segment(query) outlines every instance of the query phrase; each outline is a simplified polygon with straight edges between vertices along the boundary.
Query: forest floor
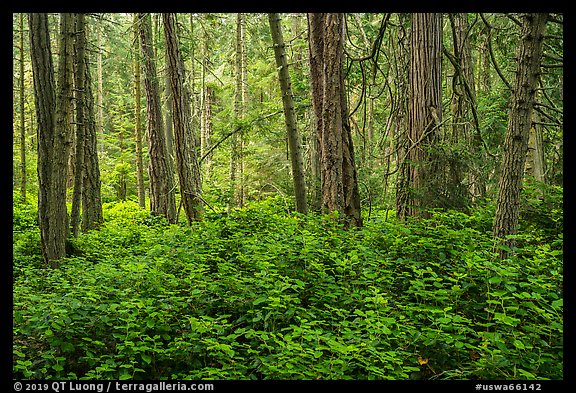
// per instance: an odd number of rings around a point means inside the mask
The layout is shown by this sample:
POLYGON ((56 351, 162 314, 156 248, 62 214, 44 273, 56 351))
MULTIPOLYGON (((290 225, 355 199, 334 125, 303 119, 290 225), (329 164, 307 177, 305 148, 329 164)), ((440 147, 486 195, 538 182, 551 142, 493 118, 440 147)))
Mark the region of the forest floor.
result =
POLYGON ((470 213, 436 211, 430 219, 397 222, 392 212, 374 209, 362 229, 345 230, 330 216, 289 212, 283 199, 271 198, 228 213, 208 213, 203 221, 190 225, 169 225, 130 202, 107 203, 104 207, 105 223, 101 229, 82 234, 71 242, 69 255, 57 270, 43 267, 34 204, 15 200, 13 228, 13 374, 16 379, 379 379, 563 379, 563 247, 561 206, 534 201, 527 206, 511 257, 500 262, 490 231, 495 206, 488 203, 470 213))

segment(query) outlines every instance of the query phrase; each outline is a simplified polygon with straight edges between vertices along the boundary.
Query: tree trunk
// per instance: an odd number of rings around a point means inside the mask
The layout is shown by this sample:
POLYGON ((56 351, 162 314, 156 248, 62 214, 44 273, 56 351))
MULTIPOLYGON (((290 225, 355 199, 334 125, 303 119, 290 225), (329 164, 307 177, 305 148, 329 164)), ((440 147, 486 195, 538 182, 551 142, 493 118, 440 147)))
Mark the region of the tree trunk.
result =
POLYGON ((348 113, 343 65, 344 47, 344 14, 327 13, 323 14, 309 13, 308 18, 312 100, 315 116, 315 122, 320 148, 320 162, 322 174, 322 210, 327 213, 337 211, 344 215, 341 218, 346 226, 362 226, 356 170, 348 113))
POLYGON ((70 126, 67 121, 71 106, 72 54, 72 19, 71 14, 62 14, 60 24, 60 47, 58 81, 58 96, 56 93, 47 14, 30 13, 29 18, 30 46, 34 85, 37 126, 38 152, 38 180, 39 184, 38 207, 42 251, 45 263, 52 268, 57 268, 59 259, 66 257, 66 241, 68 234, 68 218, 66 206, 66 184, 67 160, 70 148, 70 126))
MULTIPOLYGON (((246 101, 247 97, 246 90, 246 74, 245 70, 246 66, 245 45, 245 33, 246 15, 242 13, 237 14, 236 32, 235 75, 236 85, 235 90, 234 113, 236 120, 240 121, 244 118, 246 101)), ((229 207, 233 206, 242 207, 244 204, 243 153, 243 131, 239 133, 234 133, 231 138, 230 182, 232 189, 232 195, 229 207)))
MULTIPOLYGON (((451 144, 473 152, 474 155, 483 152, 482 142, 473 134, 472 119, 472 111, 476 104, 476 96, 472 63, 472 55, 469 35, 468 14, 464 13, 449 14, 452 29, 454 52, 454 59, 456 63, 454 67, 452 106, 452 133, 451 144)), ((449 175, 447 183, 447 192, 451 208, 462 208, 468 205, 470 200, 469 195, 473 196, 473 200, 484 195, 479 169, 463 161, 462 154, 456 156, 452 155, 449 160, 449 175), (466 174, 465 165, 470 165, 468 176, 469 189, 465 186, 464 181, 466 174)))
POLYGON ((75 152, 75 166, 73 193, 71 216, 71 229, 72 235, 77 237, 80 225, 80 212, 82 197, 82 186, 84 159, 85 129, 86 125, 84 112, 85 102, 85 55, 86 39, 84 21, 84 15, 76 13, 75 18, 76 24, 74 46, 74 57, 75 69, 74 73, 76 112, 76 125, 75 152))
MULTIPOLYGON (((525 174, 533 177, 536 182, 545 183, 545 169, 544 150, 542 128, 540 124, 538 124, 540 120, 538 113, 533 110, 533 123, 530 129, 530 133, 528 143, 528 147, 527 158, 525 168, 525 174)), ((542 195, 542 190, 539 191, 542 195)))
POLYGON ((155 63, 152 45, 151 14, 138 13, 138 22, 143 63, 144 81, 146 96, 148 149, 149 163, 148 167, 150 186, 150 209, 152 214, 165 217, 171 223, 176 223, 176 208, 173 188, 174 184, 173 175, 168 165, 166 144, 161 109, 161 104, 155 63))
POLYGON ((205 166, 205 174, 209 177, 212 172, 211 165, 211 161, 212 153, 209 153, 212 143, 211 139, 212 133, 212 107, 214 92, 213 86, 207 85, 203 89, 203 102, 201 110, 201 125, 202 129, 201 138, 201 156, 203 157, 207 154, 203 161, 205 166))
POLYGON ((480 32, 480 40, 478 54, 478 69, 477 86, 477 90, 482 92, 484 95, 490 94, 492 88, 491 77, 490 56, 489 51, 490 29, 485 24, 480 32))
MULTIPOLYGON (((543 36, 545 31, 548 14, 542 13, 522 14, 522 22, 521 39, 517 54, 516 76, 513 88, 503 155, 496 212, 493 227, 493 236, 500 239, 502 245, 509 247, 514 245, 514 239, 503 239, 507 236, 516 233, 519 215, 520 197, 533 110, 543 48, 543 36)), ((508 255, 508 250, 504 246, 499 252, 500 258, 504 260, 508 255)))
POLYGON ((298 212, 305 214, 307 213, 306 193, 303 162, 301 148, 301 141, 297 126, 297 120, 294 105, 287 59, 284 42, 281 29, 280 16, 276 13, 270 13, 268 14, 279 78, 281 88, 285 120, 289 143, 295 196, 296 200, 296 208, 298 212))
POLYGON ((181 199, 186 215, 189 224, 202 218, 203 212, 202 206, 200 173, 194 139, 191 128, 191 112, 189 95, 185 88, 184 82, 185 78, 183 61, 181 56, 177 37, 174 13, 164 13, 163 18, 164 30, 165 34, 167 63, 172 101, 173 117, 176 146, 176 166, 180 184, 181 199))
POLYGON ((25 95, 24 72, 24 13, 20 13, 20 58, 19 77, 20 75, 19 84, 19 94, 20 116, 20 158, 21 160, 20 165, 21 179, 20 190, 22 198, 25 202, 26 198, 27 179, 26 166, 26 140, 25 117, 25 100, 24 93, 25 95))
MULTIPOLYGON (((95 119, 94 100, 93 96, 89 57, 85 53, 84 60, 84 81, 85 85, 84 102, 84 138, 85 142, 83 148, 84 155, 83 166, 82 193, 82 223, 81 228, 82 232, 98 228, 103 222, 103 215, 101 197, 101 185, 98 152, 98 136, 95 119)), ((86 34, 85 27, 77 33, 86 36, 86 34)), ((84 14, 78 14, 79 19, 84 20, 84 14)), ((86 26, 83 20, 81 25, 86 26)), ((86 37, 84 37, 84 41, 86 42, 86 37)))
POLYGON ((173 117, 174 109, 172 105, 172 92, 169 72, 166 64, 164 75, 164 82, 165 116, 165 128, 166 140, 167 158, 169 167, 171 172, 174 173, 175 165, 174 161, 175 149, 174 142, 174 138, 173 117))
POLYGON ((142 144, 141 111, 141 72, 139 58, 139 50, 138 29, 137 25, 138 19, 137 13, 133 15, 134 21, 134 96, 135 134, 136 158, 137 192, 139 205, 141 208, 145 208, 145 197, 144 174, 142 154, 143 149, 142 144))
POLYGON ((410 36, 410 30, 409 26, 410 18, 409 14, 401 13, 399 16, 398 45, 398 55, 396 67, 397 71, 394 79, 397 87, 397 94, 396 105, 394 109, 394 121, 397 138, 396 151, 398 174, 396 180, 396 196, 395 200, 396 214, 398 218, 403 219, 409 215, 408 208, 409 188, 408 177, 410 168, 406 161, 410 145, 410 141, 408 137, 408 119, 409 97, 409 71, 410 58, 409 54, 410 36))
POLYGON ((206 29, 202 29, 201 58, 201 62, 202 66, 201 71, 201 85, 200 120, 200 145, 201 157, 204 157, 202 164, 204 165, 206 177, 210 178, 212 173, 211 164, 211 160, 212 154, 210 153, 212 129, 212 114, 213 88, 207 80, 208 68, 210 65, 210 47, 209 36, 207 33, 206 29))
POLYGON ((438 195, 438 190, 439 171, 437 167, 437 160, 433 156, 430 151, 437 139, 438 127, 441 123, 442 111, 441 102, 442 82, 441 78, 442 48, 442 17, 440 13, 415 13, 412 17, 411 47, 409 89, 409 115, 408 142, 405 164, 405 184, 400 187, 404 192, 398 202, 397 216, 402 220, 407 216, 427 216, 426 209, 433 207, 438 195))
POLYGON ((102 44, 102 28, 101 24, 102 22, 102 18, 99 18, 97 30, 97 111, 96 124, 97 130, 101 135, 100 152, 104 152, 104 141, 105 137, 104 132, 103 99, 103 95, 102 52, 101 46, 102 44))

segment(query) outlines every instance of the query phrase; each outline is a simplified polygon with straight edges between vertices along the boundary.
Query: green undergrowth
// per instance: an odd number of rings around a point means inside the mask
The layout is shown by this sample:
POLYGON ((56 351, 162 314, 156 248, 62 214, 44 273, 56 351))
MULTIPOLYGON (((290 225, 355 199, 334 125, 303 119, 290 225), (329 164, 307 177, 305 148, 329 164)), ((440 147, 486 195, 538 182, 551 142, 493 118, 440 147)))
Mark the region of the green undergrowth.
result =
POLYGON ((328 216, 287 212, 283 200, 269 199, 227 214, 208 213, 204 221, 190 226, 167 225, 163 220, 152 218, 132 202, 106 204, 103 228, 81 235, 70 243, 70 255, 56 271, 42 268, 33 208, 23 203, 14 204, 14 261, 13 378, 38 379, 506 379, 563 379, 563 351, 562 234, 535 225, 517 236, 517 248, 509 259, 498 261, 489 229, 493 212, 489 206, 475 211, 472 215, 455 212, 435 212, 431 218, 400 223, 376 210, 361 230, 344 230, 328 216))

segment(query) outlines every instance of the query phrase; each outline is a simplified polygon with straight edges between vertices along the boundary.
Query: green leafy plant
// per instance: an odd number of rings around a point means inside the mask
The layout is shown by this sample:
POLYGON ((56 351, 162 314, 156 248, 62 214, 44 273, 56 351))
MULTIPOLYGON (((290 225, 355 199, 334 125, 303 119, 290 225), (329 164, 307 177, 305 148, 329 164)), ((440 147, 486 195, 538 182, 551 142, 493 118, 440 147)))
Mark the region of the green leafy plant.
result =
POLYGON ((105 223, 100 230, 81 234, 74 242, 77 253, 63 261, 59 269, 45 270, 28 265, 23 255, 14 255, 20 269, 14 284, 14 336, 13 371, 16 378, 77 379, 448 379, 559 379, 563 378, 563 311, 561 237, 551 246, 538 233, 524 234, 513 256, 501 262, 495 256, 490 232, 485 230, 484 217, 491 213, 435 211, 430 219, 402 223, 384 220, 385 212, 377 211, 361 230, 346 230, 327 216, 310 214, 305 216, 288 211, 282 196, 225 213, 209 213, 204 221, 188 227, 150 221, 147 213, 131 201, 105 205, 105 223))

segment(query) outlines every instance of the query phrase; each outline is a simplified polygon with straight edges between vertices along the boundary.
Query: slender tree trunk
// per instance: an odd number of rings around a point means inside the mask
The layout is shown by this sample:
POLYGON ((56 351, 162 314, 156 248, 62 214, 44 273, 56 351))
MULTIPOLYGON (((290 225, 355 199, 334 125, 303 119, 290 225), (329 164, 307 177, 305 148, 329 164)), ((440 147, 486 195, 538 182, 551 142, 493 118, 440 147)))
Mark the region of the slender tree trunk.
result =
POLYGON ((189 224, 202 218, 203 212, 202 206, 200 173, 194 140, 191 128, 191 112, 189 95, 185 88, 184 82, 185 78, 183 61, 180 53, 175 24, 175 14, 165 13, 163 19, 166 44, 166 54, 172 100, 173 118, 176 144, 176 164, 180 185, 181 198, 187 218, 189 224))
MULTIPOLYGON (((242 108, 242 118, 245 117, 248 107, 248 82, 247 51, 246 38, 247 14, 241 12, 239 22, 240 31, 241 67, 241 86, 242 108)), ((240 176, 239 199, 240 201, 239 206, 244 206, 246 202, 246 197, 247 191, 246 187, 245 170, 246 161, 245 160, 245 150, 246 140, 245 131, 243 128, 239 134, 240 138, 239 145, 240 149, 239 162, 240 176)))
POLYGON ((58 261, 66 256, 66 241, 68 234, 68 218, 66 206, 66 184, 67 160, 70 148, 70 125, 67 121, 71 105, 72 59, 72 14, 61 14, 60 27, 60 47, 58 81, 58 94, 56 94, 47 13, 30 13, 29 18, 30 44, 34 84, 38 147, 38 171, 39 191, 38 200, 39 222, 42 250, 45 263, 52 268, 58 267, 58 261))
MULTIPOLYGON (((309 196, 308 200, 309 208, 315 211, 320 211, 322 202, 321 203, 322 193, 320 187, 322 183, 320 177, 321 177, 318 138, 315 127, 311 127, 303 133, 305 141, 304 146, 305 150, 304 155, 305 156, 306 168, 309 168, 308 188, 309 196)), ((304 72, 304 61, 305 57, 300 46, 293 46, 293 51, 292 66, 296 74, 299 75, 304 72)), ((302 33, 302 14, 291 14, 291 22, 292 37, 299 37, 302 33)), ((312 108, 307 108, 304 113, 304 124, 308 119, 312 119, 314 115, 312 108)), ((308 92, 300 91, 295 94, 308 94, 308 92)))
MULTIPOLYGON (((200 46, 201 56, 201 62, 202 66, 200 72, 201 85, 200 110, 200 124, 201 132, 200 141, 201 139, 200 147, 201 157, 204 157, 210 148, 211 126, 212 122, 211 117, 212 88, 208 85, 206 76, 210 61, 209 56, 210 53, 209 48, 210 45, 208 41, 209 37, 206 30, 203 27, 202 31, 201 48, 200 46)), ((211 155, 209 155, 204 158, 203 163, 205 169, 205 173, 209 176, 210 168, 211 155)))
POLYGON ((403 220, 406 216, 427 216, 426 209, 434 206, 438 196, 437 184, 439 171, 436 164, 437 160, 431 155, 430 150, 437 139, 438 129, 442 118, 441 95, 442 90, 441 77, 442 47, 442 16, 438 13, 415 13, 412 17, 412 23, 409 90, 410 97, 408 138, 409 144, 404 165, 407 165, 404 179, 407 183, 400 188, 404 190, 403 199, 397 201, 397 216, 403 220))
MULTIPOLYGON (((101 184, 98 151, 98 135, 96 126, 92 85, 89 57, 85 51, 84 60, 85 65, 84 70, 85 74, 84 79, 85 86, 84 101, 84 138, 85 142, 83 148, 84 155, 83 166, 82 193, 82 223, 81 228, 82 232, 99 228, 103 221, 103 214, 101 196, 101 184)), ((84 28, 78 31, 78 34, 84 35, 84 41, 86 42, 87 31, 84 21, 85 14, 78 14, 84 28)))
POLYGON ((85 129, 86 125, 84 112, 85 102, 85 53, 86 41, 84 21, 84 15, 76 13, 75 18, 76 24, 74 46, 74 54, 75 72, 74 72, 76 119, 75 158, 75 167, 71 217, 71 231, 73 236, 77 236, 79 231, 80 223, 80 213, 82 197, 82 186, 84 159, 85 129))
POLYGON ((275 13, 268 13, 275 54, 276 64, 278 68, 278 72, 282 95, 285 120, 289 143, 296 204, 297 211, 306 215, 307 211, 306 193, 303 162, 301 148, 301 141, 297 126, 297 120, 294 105, 287 59, 279 14, 275 13))
POLYGON ((162 117, 160 95, 152 45, 151 15, 140 13, 138 17, 138 22, 143 62, 145 93, 146 91, 148 149, 149 163, 148 167, 150 186, 150 209, 153 214, 165 217, 171 224, 176 222, 176 210, 174 194, 174 184, 173 175, 168 165, 166 144, 162 117))
MULTIPOLYGON (((235 78, 236 82, 234 108, 234 114, 236 119, 240 121, 244 118, 245 108, 247 97, 246 90, 246 75, 245 70, 246 66, 245 45, 245 32, 246 14, 242 13, 238 13, 236 27, 236 41, 235 78)), ((233 190, 231 202, 229 208, 232 206, 242 207, 244 204, 244 181, 243 176, 244 172, 243 163, 243 131, 239 133, 234 133, 231 138, 230 184, 233 190)))
POLYGON ((409 26, 410 18, 409 14, 401 13, 399 16, 398 45, 396 65, 396 76, 394 79, 397 87, 395 112, 394 113, 394 122, 396 133, 396 159, 398 170, 398 174, 396 178, 396 193, 395 204, 397 217, 403 219, 409 215, 408 207, 409 191, 409 166, 407 160, 410 143, 407 130, 409 126, 408 121, 409 95, 409 91, 408 87, 409 83, 410 48, 410 30, 409 26))
MULTIPOLYGON (((203 104, 201 110, 202 133, 201 136, 201 156, 203 157, 210 150, 212 143, 211 139, 212 131, 212 107, 214 92, 213 86, 208 85, 204 87, 203 100, 203 104)), ((204 160, 205 170, 206 175, 209 177, 212 172, 211 165, 211 161, 212 153, 208 153, 204 160)))
POLYGON ((174 159, 175 151, 174 138, 173 117, 174 109, 172 105, 172 91, 168 66, 166 66, 164 73, 164 83, 165 123, 166 144, 167 154, 167 158, 170 169, 173 174, 175 167, 174 159))
POLYGON ((320 150, 320 160, 322 175, 322 211, 327 212, 340 211, 345 226, 362 226, 356 169, 348 113, 343 65, 344 47, 344 14, 329 13, 321 14, 309 13, 308 19, 312 98, 320 150))
POLYGON ((138 29, 137 25, 138 19, 137 13, 133 15, 134 21, 134 96, 135 104, 134 108, 135 122, 136 168, 138 201, 141 208, 145 208, 145 197, 144 174, 142 154, 143 150, 142 143, 141 112, 141 73, 139 57, 139 52, 140 50, 138 36, 138 29))
POLYGON ((102 27, 101 25, 102 21, 100 17, 99 20, 97 30, 97 111, 96 124, 97 130, 101 135, 100 152, 104 152, 104 141, 105 137, 104 132, 103 97, 103 80, 102 57, 102 47, 101 49, 102 41, 102 27))
MULTIPOLYGON (((521 191, 533 110, 543 48, 543 36, 545 31, 548 14, 542 13, 526 13, 521 16, 522 22, 521 39, 517 54, 516 78, 514 82, 509 115, 502 162, 496 213, 493 225, 493 236, 500 239, 502 244, 511 248, 514 244, 514 239, 503 239, 507 236, 516 233, 518 222, 521 191)), ((508 251, 504 248, 499 251, 500 258, 505 259, 508 255, 508 251)))
POLYGON ((537 111, 533 111, 533 122, 530 131, 528 146, 527 158, 525 168, 525 174, 534 178, 537 182, 544 183, 545 181, 545 167, 544 152, 543 137, 541 127, 539 123, 540 119, 537 111))
POLYGON ((197 41, 194 35, 194 13, 190 13, 190 33, 189 46, 188 46, 190 54, 190 73, 188 78, 189 91, 191 103, 191 127, 194 139, 194 144, 197 148, 197 153, 201 155, 201 143, 202 134, 200 122, 200 111, 201 113, 199 94, 196 83, 197 77, 197 57, 196 53, 197 41))
POLYGON ((477 86, 477 90, 482 92, 484 94, 489 94, 491 91, 492 85, 491 81, 489 45, 490 36, 489 27, 484 25, 480 33, 480 40, 478 54, 478 69, 477 86))
MULTIPOLYGON (((459 145, 476 153, 482 152, 482 143, 474 137, 472 125, 472 107, 476 105, 476 94, 474 84, 474 78, 472 66, 472 57, 469 33, 468 17, 466 13, 449 14, 452 29, 454 52, 454 57, 456 64, 454 68, 452 106, 452 136, 451 144, 459 145)), ((451 208, 461 208, 469 204, 469 194, 481 197, 483 193, 479 170, 471 165, 468 175, 469 190, 465 186, 464 181, 466 173, 462 159, 458 157, 450 157, 449 164, 449 175, 447 180, 448 196, 451 208)))
POLYGON ((21 177, 20 192, 23 200, 26 200, 27 177, 26 168, 26 140, 25 117, 25 103, 24 64, 24 13, 20 13, 20 48, 19 87, 20 122, 20 167, 21 177))

